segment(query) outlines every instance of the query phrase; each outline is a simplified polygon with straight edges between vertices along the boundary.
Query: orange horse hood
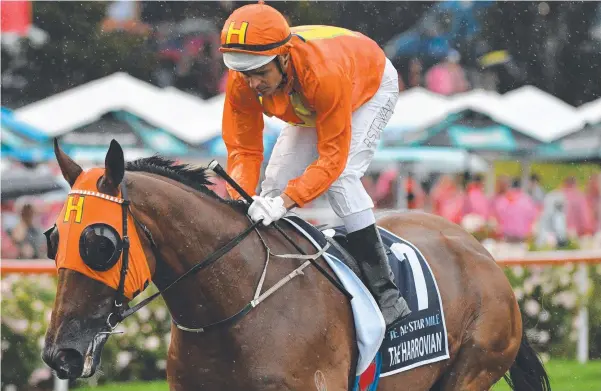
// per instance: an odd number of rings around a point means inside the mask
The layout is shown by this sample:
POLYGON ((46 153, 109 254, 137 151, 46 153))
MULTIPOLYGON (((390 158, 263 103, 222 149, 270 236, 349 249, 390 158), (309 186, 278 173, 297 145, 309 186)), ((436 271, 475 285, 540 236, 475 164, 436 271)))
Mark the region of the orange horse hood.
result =
MULTIPOLYGON (((105 271, 97 271, 88 266, 82 258, 80 251, 80 240, 85 229, 93 224, 105 224, 115 229, 121 239, 123 238, 123 222, 122 207, 123 199, 99 193, 96 186, 99 179, 104 173, 104 169, 94 168, 81 174, 77 179, 56 221, 56 225, 59 233, 59 242, 56 257, 56 264, 57 270, 62 268, 74 270, 117 290, 119 283, 122 264, 122 254, 114 265, 105 271)), ((143 290, 149 283, 151 276, 147 260, 132 216, 128 212, 127 223, 128 236, 130 240, 128 272, 125 280, 124 291, 125 296, 131 299, 143 290)))

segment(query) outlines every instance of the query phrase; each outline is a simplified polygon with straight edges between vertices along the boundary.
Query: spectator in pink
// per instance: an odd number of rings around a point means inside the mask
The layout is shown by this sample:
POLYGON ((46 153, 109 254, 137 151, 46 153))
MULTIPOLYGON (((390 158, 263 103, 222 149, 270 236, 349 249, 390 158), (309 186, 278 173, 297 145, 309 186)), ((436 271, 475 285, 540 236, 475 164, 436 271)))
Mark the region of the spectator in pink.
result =
POLYGON ((511 188, 500 195, 493 201, 492 213, 498 224, 498 232, 505 240, 513 242, 522 242, 528 239, 538 214, 538 209, 532 199, 528 194, 521 190, 519 179, 514 179, 511 188))
POLYGON ((430 194, 430 198, 432 213, 440 215, 442 207, 441 206, 444 201, 445 197, 452 193, 456 193, 456 186, 453 179, 450 175, 441 175, 431 189, 430 194))
POLYGON ((428 90, 444 95, 450 95, 467 91, 468 85, 464 72, 459 63, 460 57, 459 53, 453 50, 449 54, 446 60, 432 67, 425 75, 425 83, 428 90))
POLYGON ((510 189, 510 186, 511 182, 509 177, 505 175, 501 175, 497 178, 495 186, 495 193, 493 197, 492 198, 491 203, 494 205, 497 201, 497 200, 502 198, 505 197, 506 192, 510 189))
POLYGON ((594 230, 592 212, 588 205, 587 200, 583 192, 578 188, 574 177, 569 177, 564 180, 562 189, 566 202, 565 211, 568 230, 572 235, 582 236, 594 233, 594 230))
POLYGON ((19 255, 19 250, 12 240, 11 236, 2 228, 1 234, 1 238, 0 255, 2 259, 16 259, 19 255))
POLYGON ((463 216, 463 210, 464 196, 453 177, 449 175, 443 175, 440 178, 432 189, 430 195, 433 213, 445 218, 450 221, 459 224, 463 216))
POLYGON ((601 196, 600 175, 595 173, 590 179, 586 191, 587 204, 591 212, 591 221, 593 232, 598 231, 600 227, 601 209, 601 196))
POLYGON ((490 208, 491 206, 489 198, 485 194, 483 179, 481 175, 477 174, 470 183, 468 183, 465 196, 464 209, 464 214, 475 214, 486 220, 488 220, 490 213, 490 208))

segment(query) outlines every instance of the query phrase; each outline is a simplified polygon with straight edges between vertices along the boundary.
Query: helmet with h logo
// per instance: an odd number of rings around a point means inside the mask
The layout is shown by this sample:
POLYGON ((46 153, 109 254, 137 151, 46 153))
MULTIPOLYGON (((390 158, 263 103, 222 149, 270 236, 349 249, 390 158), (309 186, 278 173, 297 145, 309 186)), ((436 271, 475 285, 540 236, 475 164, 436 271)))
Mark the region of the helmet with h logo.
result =
POLYGON ((278 55, 283 55, 289 51, 291 34, 289 25, 281 13, 275 9, 265 4, 261 3, 242 6, 234 11, 226 21, 221 33, 221 45, 220 50, 223 54, 225 65, 230 69, 242 72, 256 69, 270 62, 278 55))

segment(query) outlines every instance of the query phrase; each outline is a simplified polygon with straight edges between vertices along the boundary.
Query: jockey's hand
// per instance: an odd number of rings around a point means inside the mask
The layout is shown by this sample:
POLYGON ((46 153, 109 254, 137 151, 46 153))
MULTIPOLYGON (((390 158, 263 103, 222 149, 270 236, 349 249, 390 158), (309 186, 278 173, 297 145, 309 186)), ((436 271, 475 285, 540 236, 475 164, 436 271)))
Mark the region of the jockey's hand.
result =
POLYGON ((254 201, 249 208, 248 213, 251 219, 255 222, 262 220, 263 225, 267 226, 273 222, 278 220, 286 214, 287 210, 284 206, 284 201, 281 196, 273 197, 252 196, 254 201))

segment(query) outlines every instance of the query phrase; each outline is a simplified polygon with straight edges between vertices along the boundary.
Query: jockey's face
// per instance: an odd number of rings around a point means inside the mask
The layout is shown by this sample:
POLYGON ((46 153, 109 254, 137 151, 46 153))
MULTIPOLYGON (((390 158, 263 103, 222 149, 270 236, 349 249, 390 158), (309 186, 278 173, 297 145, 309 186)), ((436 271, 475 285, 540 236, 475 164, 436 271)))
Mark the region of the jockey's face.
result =
POLYGON ((274 93, 282 83, 284 76, 282 73, 281 69, 285 69, 288 60, 288 56, 281 56, 261 67, 251 71, 241 72, 251 88, 263 96, 268 96, 274 93))

